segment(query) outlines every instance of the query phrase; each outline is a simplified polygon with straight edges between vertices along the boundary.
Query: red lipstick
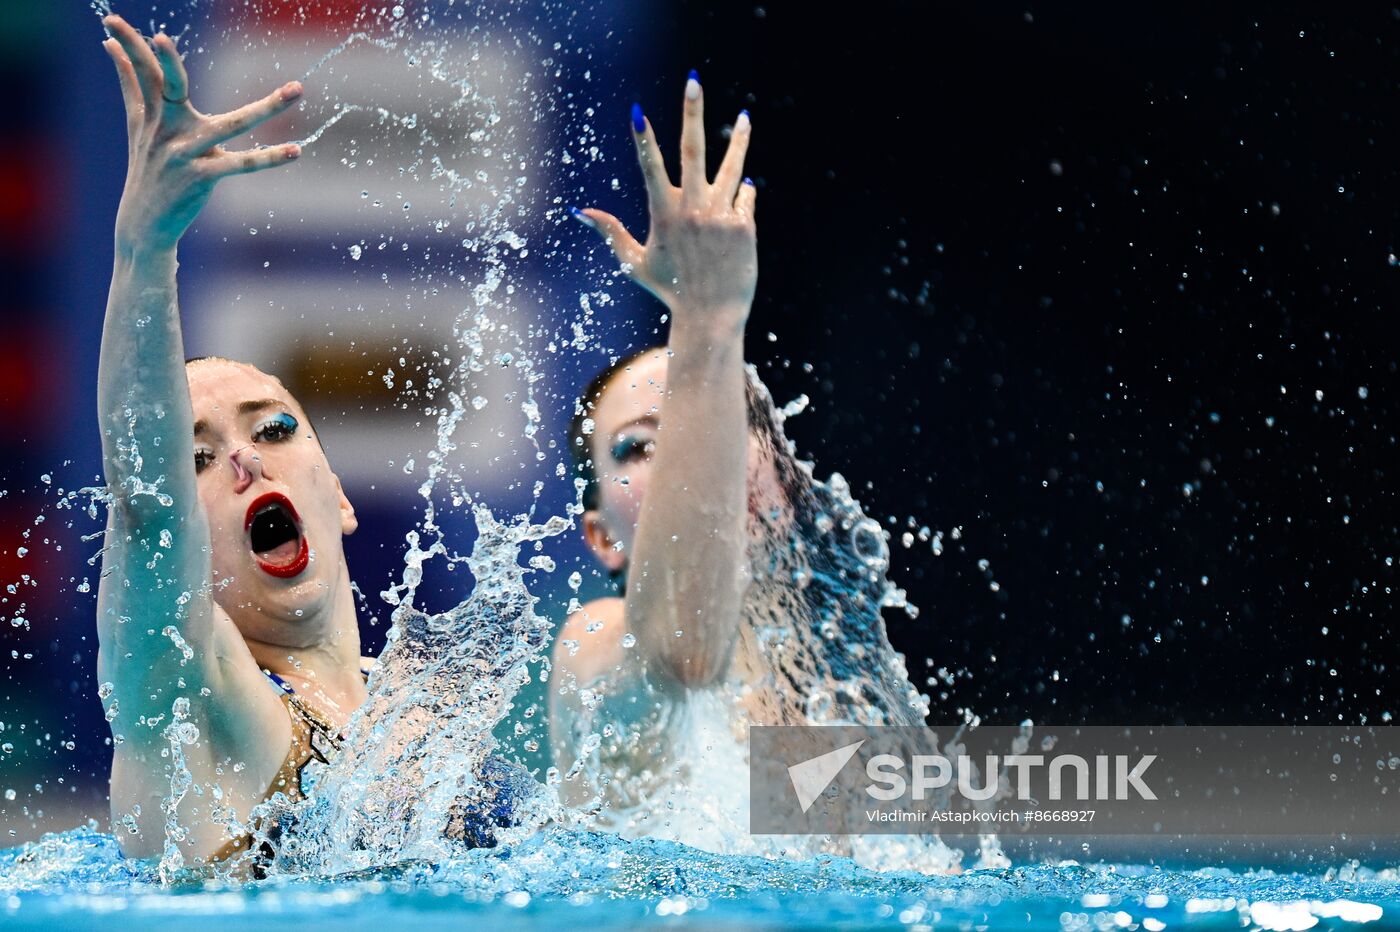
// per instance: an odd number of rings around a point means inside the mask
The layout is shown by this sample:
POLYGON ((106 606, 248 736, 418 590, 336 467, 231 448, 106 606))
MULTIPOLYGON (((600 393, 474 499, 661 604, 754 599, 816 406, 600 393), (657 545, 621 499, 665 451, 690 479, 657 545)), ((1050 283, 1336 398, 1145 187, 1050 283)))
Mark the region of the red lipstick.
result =
POLYGON ((279 578, 292 578, 303 572, 309 564, 309 547, 302 529, 299 515, 289 499, 279 492, 268 492, 259 496, 250 503, 245 515, 245 534, 251 551, 252 547, 251 529, 258 514, 271 506, 280 508, 296 527, 297 543, 294 557, 285 562, 274 562, 264 558, 260 553, 253 552, 254 561, 262 571, 279 578))

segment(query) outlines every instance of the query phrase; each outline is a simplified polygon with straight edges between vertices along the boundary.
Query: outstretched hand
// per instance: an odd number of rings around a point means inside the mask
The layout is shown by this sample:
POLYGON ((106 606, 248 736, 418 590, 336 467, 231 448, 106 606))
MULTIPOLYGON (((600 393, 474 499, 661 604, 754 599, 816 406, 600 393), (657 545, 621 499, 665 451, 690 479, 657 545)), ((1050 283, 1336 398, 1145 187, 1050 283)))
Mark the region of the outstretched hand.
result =
POLYGON ((752 127, 746 110, 735 121, 728 148, 713 182, 707 180, 702 88, 694 71, 686 84, 681 149, 679 188, 671 183, 651 125, 638 105, 633 106, 632 130, 648 195, 650 227, 645 245, 638 242, 615 216, 593 207, 575 213, 605 236, 628 275, 681 315, 690 313, 734 315, 742 327, 753 299, 757 276, 756 228, 754 218, 756 191, 752 181, 743 177, 743 165, 752 127))
POLYGON ((223 177, 270 168, 298 158, 301 147, 291 144, 241 151, 226 151, 221 145, 291 106, 304 93, 300 82, 292 81, 264 98, 223 115, 203 115, 189 102, 189 80, 173 39, 161 32, 150 43, 121 17, 112 14, 102 20, 111 37, 102 43, 116 64, 126 111, 129 142, 128 173, 117 220, 117 247, 124 254, 173 248, 210 196, 216 182, 223 177))

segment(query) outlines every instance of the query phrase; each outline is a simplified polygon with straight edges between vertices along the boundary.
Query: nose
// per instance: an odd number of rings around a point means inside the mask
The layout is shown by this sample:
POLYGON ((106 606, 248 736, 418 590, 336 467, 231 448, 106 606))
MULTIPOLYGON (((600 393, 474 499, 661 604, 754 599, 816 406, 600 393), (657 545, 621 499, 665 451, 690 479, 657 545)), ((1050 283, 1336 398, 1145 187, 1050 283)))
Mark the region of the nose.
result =
POLYGON ((255 445, 249 444, 230 453, 229 458, 235 473, 234 493, 242 493, 252 484, 253 480, 262 474, 261 458, 258 456, 255 445))

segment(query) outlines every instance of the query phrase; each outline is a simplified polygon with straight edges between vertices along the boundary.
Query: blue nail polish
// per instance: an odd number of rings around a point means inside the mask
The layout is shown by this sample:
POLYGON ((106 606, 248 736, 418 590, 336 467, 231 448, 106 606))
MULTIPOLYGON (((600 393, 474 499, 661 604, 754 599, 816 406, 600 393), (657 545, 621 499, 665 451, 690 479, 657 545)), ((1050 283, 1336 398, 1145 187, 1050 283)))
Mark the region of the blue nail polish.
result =
POLYGON ((743 109, 740 113, 740 117, 749 117, 750 115, 748 109, 743 109))
POLYGON ((643 133, 646 128, 646 121, 641 107, 639 103, 633 103, 631 114, 633 128, 636 133, 643 133))
POLYGON ((750 186, 754 186, 754 181, 749 177, 743 177, 743 183, 750 186))
POLYGON ((570 214, 576 217, 580 215, 581 213, 580 209, 577 206, 571 205, 567 208, 570 214))
POLYGON ((691 69, 688 75, 688 80, 693 80, 699 83, 700 79, 697 70, 691 69))

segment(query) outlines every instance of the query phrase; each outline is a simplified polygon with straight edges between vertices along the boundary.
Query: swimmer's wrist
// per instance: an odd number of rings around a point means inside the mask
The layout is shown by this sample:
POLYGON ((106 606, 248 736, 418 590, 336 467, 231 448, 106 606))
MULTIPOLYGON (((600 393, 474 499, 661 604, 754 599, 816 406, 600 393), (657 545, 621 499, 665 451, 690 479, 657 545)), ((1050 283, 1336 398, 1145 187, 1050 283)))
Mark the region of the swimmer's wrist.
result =
POLYGON ((703 302, 677 300, 666 302, 671 315, 671 333, 684 332, 702 334, 711 338, 742 337, 751 307, 751 301, 703 302))
POLYGON ((161 273, 174 270, 177 265, 177 247, 173 245, 153 245, 148 241, 144 242, 127 240, 118 237, 116 241, 114 257, 117 268, 132 271, 161 273))

